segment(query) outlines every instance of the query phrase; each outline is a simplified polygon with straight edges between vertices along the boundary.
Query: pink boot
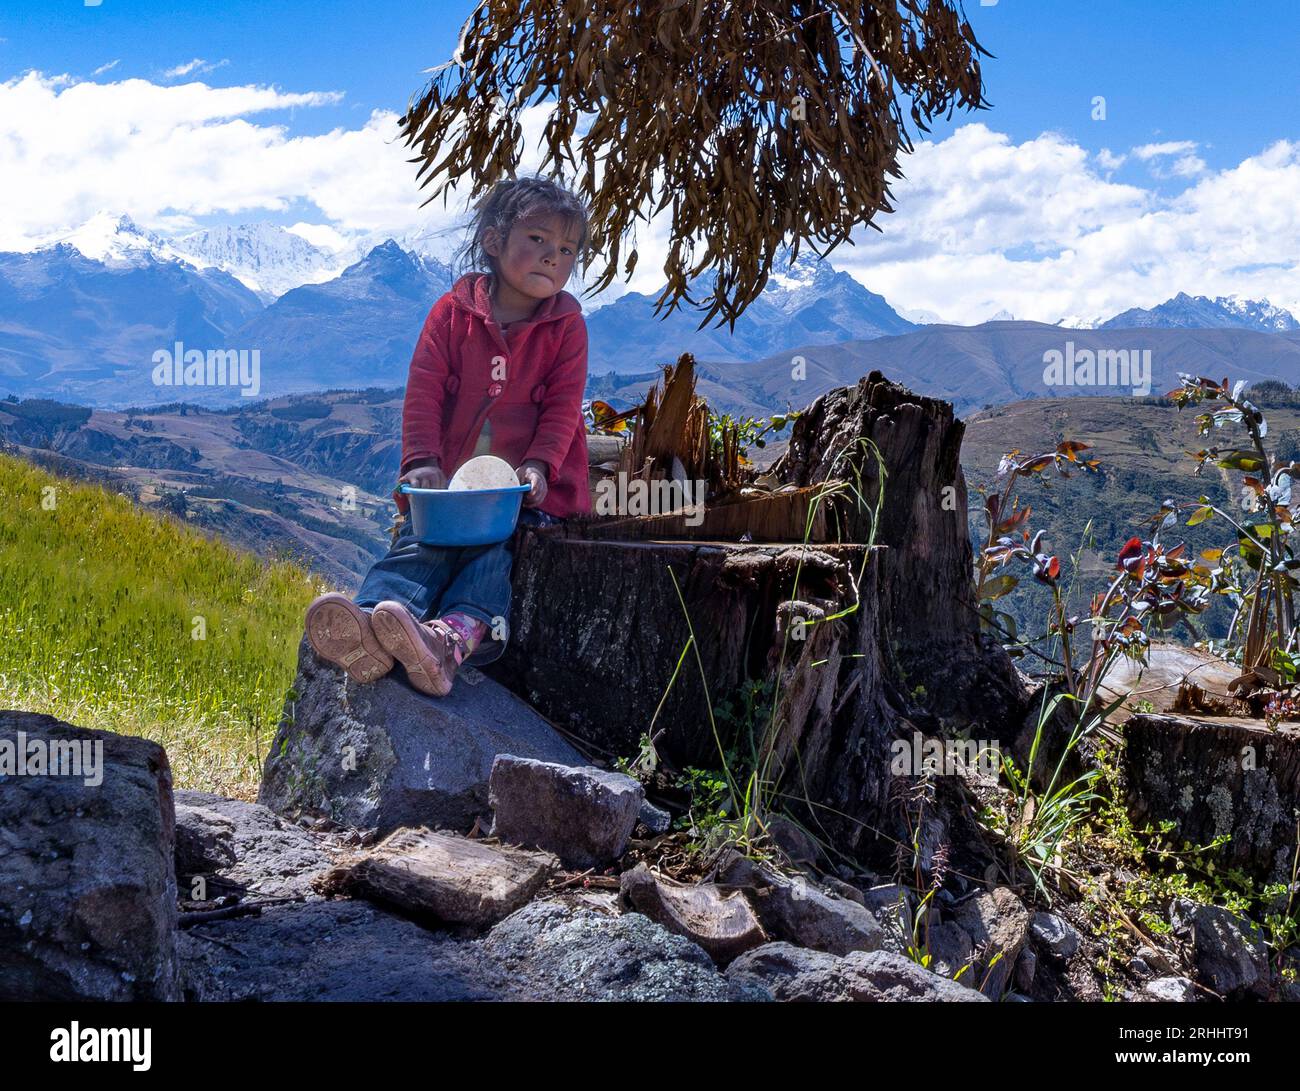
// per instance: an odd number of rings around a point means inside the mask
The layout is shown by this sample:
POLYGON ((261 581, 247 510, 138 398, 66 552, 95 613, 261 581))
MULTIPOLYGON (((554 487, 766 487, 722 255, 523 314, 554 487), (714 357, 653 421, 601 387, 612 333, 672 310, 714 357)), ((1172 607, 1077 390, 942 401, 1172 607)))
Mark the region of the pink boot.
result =
POLYGON ((394 660, 379 643, 372 629, 370 616, 341 593, 328 593, 315 599, 306 612, 305 626, 307 638, 318 655, 340 667, 357 682, 370 683, 387 674, 393 668, 394 660))
POLYGON ((441 697, 449 694, 456 671, 465 654, 464 639, 455 627, 440 619, 424 622, 419 622, 403 604, 390 600, 379 603, 374 609, 371 620, 375 635, 385 650, 402 663, 413 686, 424 693, 441 697))

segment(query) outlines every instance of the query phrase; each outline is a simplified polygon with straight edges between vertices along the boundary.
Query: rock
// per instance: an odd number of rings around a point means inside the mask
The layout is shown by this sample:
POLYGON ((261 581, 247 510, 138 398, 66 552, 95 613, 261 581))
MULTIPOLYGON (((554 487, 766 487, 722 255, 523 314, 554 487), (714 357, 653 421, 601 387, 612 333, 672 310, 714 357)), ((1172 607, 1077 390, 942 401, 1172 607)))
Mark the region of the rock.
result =
POLYGON ((917 940, 931 957, 928 967, 931 971, 971 988, 977 987, 971 964, 973 949, 971 937, 960 926, 951 922, 932 924, 927 933, 923 926, 917 940))
POLYGON ((670 813, 654 805, 647 800, 643 800, 638 813, 638 821, 645 826, 651 835, 657 835, 667 832, 671 827, 672 817, 670 813))
POLYGON ((815 838, 790 819, 782 815, 772 815, 767 820, 768 832, 775 843, 794 866, 814 866, 821 855, 821 850, 815 838))
POLYGON ((1078 932, 1067 920, 1056 914, 1039 911, 1033 913, 1030 922, 1030 930, 1034 940, 1045 952, 1062 961, 1072 958, 1080 946, 1081 938, 1078 932))
POLYGON ((485 676, 475 687, 458 686, 444 699, 422 695, 391 674, 369 685, 357 684, 334 666, 318 658, 304 639, 300 647, 298 672, 290 699, 266 760, 258 801, 287 818, 324 817, 346 827, 377 828, 382 835, 402 826, 430 826, 469 831, 476 817, 488 813, 488 779, 494 757, 501 752, 580 765, 585 760, 524 702, 485 676))
POLYGON ((1259 926, 1221 907, 1199 904, 1180 897, 1175 900, 1172 916, 1175 929, 1182 932, 1190 931, 1197 975, 1201 982, 1222 996, 1237 998, 1248 995, 1264 997, 1268 994, 1269 976, 1265 940, 1259 926))
POLYGON ((165 750, 149 740, 78 728, 49 716, 0 711, 0 1000, 86 1001, 177 1000, 180 992, 176 953, 177 899, 173 860, 175 835, 171 772, 165 750), (38 755, 45 773, 34 772, 38 755), (20 773, 20 754, 28 771, 20 773))
POLYGON ((219 813, 208 808, 183 806, 177 798, 175 809, 175 868, 179 886, 181 881, 192 876, 209 874, 234 865, 236 860, 233 842, 234 823, 219 813))
POLYGON ((1015 965, 1029 933, 1029 913, 1013 892, 1006 888, 998 888, 990 892, 982 891, 957 907, 954 913, 955 920, 970 936, 979 956, 970 971, 973 975, 972 985, 994 1000, 1000 998, 1009 985, 1015 965))
POLYGON ((480 928, 491 926, 529 901, 559 864, 551 854, 470 840, 457 834, 419 829, 403 829, 395 832, 374 848, 362 851, 323 877, 318 888, 368 898, 399 908, 412 916, 480 928))
POLYGON ((854 952, 841 958, 826 953, 796 947, 783 941, 759 947, 737 958, 727 969, 727 977, 735 983, 763 987, 778 1001, 845 1001, 868 1002, 927 1001, 987 1001, 983 995, 930 972, 904 956, 886 951, 854 952))
POLYGON ((1148 982, 1143 987, 1143 993, 1152 999, 1160 1001, 1189 1002, 1195 1000, 1195 988, 1193 982, 1185 977, 1168 976, 1159 978, 1148 982))
POLYGON ((261 914, 193 927, 182 932, 179 941, 185 999, 196 1001, 473 1001, 526 999, 516 980, 473 942, 430 931, 366 903, 340 899, 265 907, 261 914))
POLYGON ((708 1001, 771 999, 762 987, 751 983, 731 983, 716 967, 704 949, 636 912, 613 918, 587 909, 576 909, 554 900, 534 901, 499 923, 480 941, 481 949, 508 973, 531 1000, 708 1001))
MULTIPOLYGON (((228 848, 234 858, 233 863, 214 868, 210 871, 190 869, 198 860, 191 857, 182 863, 178 852, 177 874, 188 880, 192 875, 203 874, 209 886, 209 895, 233 892, 264 897, 311 896, 313 880, 332 867, 339 853, 320 834, 313 834, 287 821, 263 805, 226 798, 209 793, 181 789, 175 793, 178 828, 185 827, 192 839, 213 841, 228 848)), ((182 896, 190 896, 193 887, 181 890, 182 896)))
POLYGON ((866 907, 865 897, 862 889, 848 881, 828 875, 823 877, 820 881, 825 890, 829 893, 853 902, 861 906, 866 907))
POLYGON ((1129 960, 1128 968, 1134 976, 1142 978, 1150 978, 1154 976, 1154 969, 1142 958, 1136 956, 1129 960))
MULTIPOLYGON (((1017 987, 1027 992, 1032 988, 1037 966, 1037 957, 1032 948, 1026 947, 1022 951, 1019 959, 1016 964, 1015 981, 1017 987)), ((1017 994, 1008 994, 1009 998, 1017 994)))
POLYGON ((636 910, 675 933, 686 937, 704 949, 717 962, 724 965, 741 953, 766 942, 767 938, 748 901, 739 891, 725 894, 713 883, 684 884, 653 874, 643 862, 621 876, 620 893, 636 910))
POLYGON ((607 865, 623 854, 644 800, 644 789, 634 778, 588 766, 563 765, 502 753, 493 761, 489 783, 490 803, 494 813, 491 835, 511 843, 538 847, 555 853, 567 867, 582 869, 607 865))
POLYGON ((865 907, 853 901, 827 894, 801 876, 790 878, 756 864, 732 850, 720 862, 717 879, 724 884, 745 888, 764 928, 769 934, 792 943, 837 955, 844 955, 856 950, 877 950, 885 943, 885 930, 865 907))

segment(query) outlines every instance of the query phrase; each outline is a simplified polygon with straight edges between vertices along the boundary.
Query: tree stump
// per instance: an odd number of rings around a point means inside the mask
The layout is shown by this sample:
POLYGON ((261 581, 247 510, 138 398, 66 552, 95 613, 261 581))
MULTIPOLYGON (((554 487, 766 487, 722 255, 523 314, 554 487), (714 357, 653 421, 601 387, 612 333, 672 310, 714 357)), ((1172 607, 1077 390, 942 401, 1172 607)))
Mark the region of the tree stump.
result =
POLYGON ((1184 841, 1205 846, 1221 835, 1232 838, 1213 854, 1220 866, 1236 868, 1268 881, 1289 881, 1296 847, 1296 812, 1300 807, 1300 726, 1285 723, 1272 732, 1260 721, 1219 718, 1196 719, 1163 713, 1133 715, 1124 726, 1124 772, 1130 814, 1136 823, 1171 821, 1175 824, 1168 836, 1180 850, 1184 841))
POLYGON ((769 776, 781 799, 845 852, 862 848, 884 820, 891 793, 890 743, 920 723, 933 729, 974 720, 995 739, 1010 742, 1024 715, 1024 696, 1011 662, 996 644, 982 640, 973 606, 972 553, 967 536, 965 487, 958 459, 963 426, 946 403, 912 394, 876 374, 820 397, 796 423, 789 450, 772 468, 778 483, 796 487, 786 500, 712 506, 703 525, 715 536, 688 539, 680 516, 581 520, 522 533, 516 549, 511 641, 489 672, 603 759, 635 756, 642 735, 652 731, 658 751, 675 766, 720 767, 725 749, 749 753, 750 739, 724 735, 709 712, 752 680, 771 680, 775 698, 755 733, 773 723, 769 776), (807 524, 789 513, 837 480, 855 483, 865 507, 841 493, 826 507, 822 541, 764 541, 765 532, 807 524), (884 476, 884 499, 874 537, 871 523, 884 476), (754 542, 739 541, 751 511, 754 542), (883 474, 869 443, 880 451, 883 474))

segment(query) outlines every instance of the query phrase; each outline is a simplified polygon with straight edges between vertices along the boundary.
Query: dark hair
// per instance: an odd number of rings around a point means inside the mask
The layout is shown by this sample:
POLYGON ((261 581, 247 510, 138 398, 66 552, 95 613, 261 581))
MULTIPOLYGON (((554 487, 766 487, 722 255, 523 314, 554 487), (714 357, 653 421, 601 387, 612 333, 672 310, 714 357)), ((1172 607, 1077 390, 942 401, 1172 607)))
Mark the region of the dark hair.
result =
POLYGON ((553 180, 538 175, 516 179, 499 181, 476 205, 469 226, 469 238, 454 257, 460 267, 456 275, 489 269, 494 275, 498 273, 496 259, 485 251, 482 244, 487 231, 492 228, 497 229, 503 244, 516 221, 536 215, 558 215, 578 228, 578 248, 574 269, 586 265, 589 235, 587 207, 577 195, 553 180))

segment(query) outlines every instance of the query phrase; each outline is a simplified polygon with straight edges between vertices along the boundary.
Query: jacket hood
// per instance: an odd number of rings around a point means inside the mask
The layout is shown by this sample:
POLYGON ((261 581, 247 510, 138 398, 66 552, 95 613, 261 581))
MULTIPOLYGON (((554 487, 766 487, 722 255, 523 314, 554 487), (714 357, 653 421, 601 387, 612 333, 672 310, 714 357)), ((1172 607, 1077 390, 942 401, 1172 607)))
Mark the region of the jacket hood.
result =
MULTIPOLYGON (((490 296, 493 274, 472 271, 462 276, 452 288, 452 302, 458 307, 484 320, 491 319, 491 303, 490 296)), ((570 314, 580 314, 582 310, 580 303, 573 295, 563 289, 542 302, 527 324, 536 324, 562 318, 570 314)))

